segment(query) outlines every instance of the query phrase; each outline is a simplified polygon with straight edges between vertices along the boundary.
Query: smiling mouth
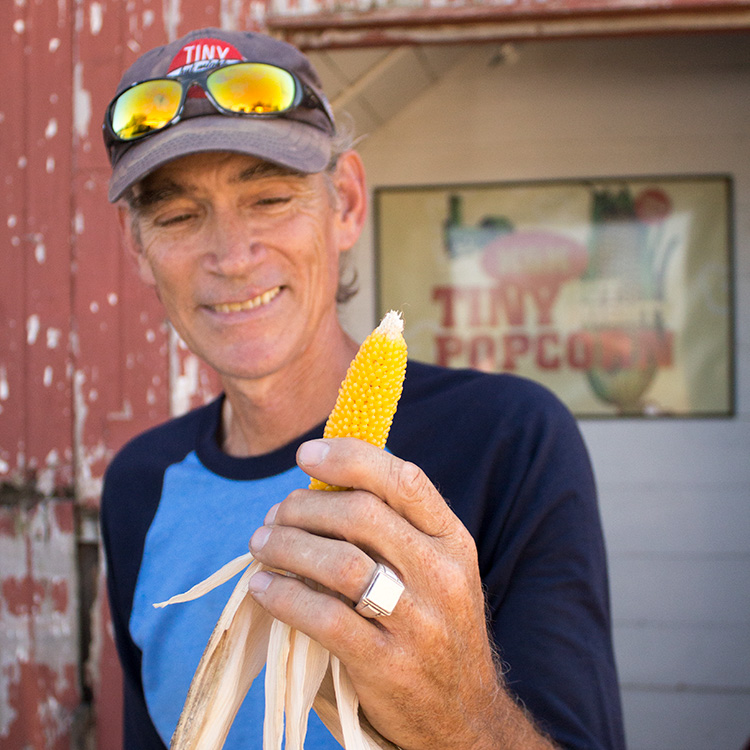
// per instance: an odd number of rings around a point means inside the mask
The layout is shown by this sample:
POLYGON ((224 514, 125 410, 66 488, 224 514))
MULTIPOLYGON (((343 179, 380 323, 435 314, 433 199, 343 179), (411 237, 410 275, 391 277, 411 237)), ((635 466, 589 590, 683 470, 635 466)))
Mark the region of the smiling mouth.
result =
POLYGON ((242 302, 232 303, 225 303, 212 305, 211 309, 219 313, 231 313, 245 311, 255 309, 272 301, 281 291, 281 286, 277 286, 257 296, 242 302))

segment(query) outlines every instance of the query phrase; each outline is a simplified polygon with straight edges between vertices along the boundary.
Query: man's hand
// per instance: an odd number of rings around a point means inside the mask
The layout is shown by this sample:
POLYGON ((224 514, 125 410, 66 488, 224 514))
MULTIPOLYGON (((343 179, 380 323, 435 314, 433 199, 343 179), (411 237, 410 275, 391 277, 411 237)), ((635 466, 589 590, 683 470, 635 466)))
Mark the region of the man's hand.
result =
POLYGON ((298 465, 309 474, 328 483, 353 488, 345 492, 297 490, 272 509, 251 540, 251 550, 262 563, 315 581, 355 603, 363 595, 380 561, 396 572, 406 588, 392 615, 375 619, 364 618, 338 597, 315 590, 296 578, 260 572, 249 583, 256 600, 276 617, 311 636, 339 658, 347 668, 367 718, 380 733, 404 749, 492 750, 553 747, 536 732, 501 684, 486 631, 484 601, 473 539, 420 469, 362 441, 344 438, 306 442, 298 452, 298 465))

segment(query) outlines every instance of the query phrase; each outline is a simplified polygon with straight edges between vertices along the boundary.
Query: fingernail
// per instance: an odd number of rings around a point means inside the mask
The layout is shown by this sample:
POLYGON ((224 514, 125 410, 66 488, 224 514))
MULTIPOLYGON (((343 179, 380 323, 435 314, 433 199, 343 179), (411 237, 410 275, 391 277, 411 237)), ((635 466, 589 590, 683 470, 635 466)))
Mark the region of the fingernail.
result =
POLYGON ((251 577, 248 582, 248 591, 252 593, 260 593, 265 592, 272 580, 272 575, 262 570, 251 577))
POLYGON ((255 531, 250 540, 250 550, 254 553, 256 553, 263 548, 266 543, 271 532, 271 529, 265 526, 262 526, 255 531))
POLYGON ((313 440, 302 444, 298 452, 298 460, 300 464, 307 466, 316 466, 322 462, 328 454, 331 446, 326 442, 321 440, 313 440))
POLYGON ((272 525, 275 520, 280 503, 277 503, 270 508, 264 520, 264 525, 272 525))

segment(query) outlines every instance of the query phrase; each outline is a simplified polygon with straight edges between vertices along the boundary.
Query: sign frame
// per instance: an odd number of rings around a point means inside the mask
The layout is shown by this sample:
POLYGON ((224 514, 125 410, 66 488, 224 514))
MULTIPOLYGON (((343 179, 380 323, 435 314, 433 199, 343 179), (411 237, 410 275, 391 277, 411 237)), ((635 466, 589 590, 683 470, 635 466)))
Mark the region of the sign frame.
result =
POLYGON ((392 308, 403 310, 411 358, 434 363, 518 374, 541 382, 558 395, 577 418, 726 418, 735 416, 735 329, 733 179, 729 173, 550 179, 425 185, 379 186, 373 190, 376 318, 392 308))

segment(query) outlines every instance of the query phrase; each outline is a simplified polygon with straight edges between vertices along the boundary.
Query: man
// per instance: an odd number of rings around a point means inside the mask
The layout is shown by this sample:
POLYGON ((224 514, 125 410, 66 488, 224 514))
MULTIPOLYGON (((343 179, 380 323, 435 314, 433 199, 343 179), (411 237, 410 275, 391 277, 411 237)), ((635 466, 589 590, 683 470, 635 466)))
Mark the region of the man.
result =
MULTIPOLYGON (((366 716, 381 734, 405 750, 462 750, 624 747, 611 642, 604 553, 590 466, 574 421, 554 397, 535 384, 508 376, 451 371, 411 362, 386 453, 356 440, 321 440, 323 424, 357 346, 338 323, 339 265, 362 231, 367 194, 361 160, 355 151, 340 146, 332 114, 310 63, 295 48, 262 35, 206 29, 147 53, 126 72, 105 118, 105 138, 113 168, 109 198, 119 202, 122 231, 145 282, 154 287, 172 324, 193 351, 219 372, 224 392, 215 402, 139 436, 121 451, 107 472, 101 510, 112 617, 124 671, 126 748, 160 748, 169 743, 197 663, 229 593, 223 586, 195 602, 155 611, 152 604, 185 590, 248 548, 269 567, 293 572, 297 577, 259 573, 249 583, 256 600, 275 617, 308 634, 341 659, 352 679, 366 716), (360 602, 380 562, 393 569, 406 588, 396 606, 383 617, 344 602, 360 602), (306 490, 310 475, 355 491, 322 493, 306 490), (333 595, 307 585, 305 579, 323 584, 333 595)), ((256 680, 229 734, 227 748, 262 747, 263 680, 256 680)), ((338 747, 320 723, 312 718, 306 746, 312 750, 338 747)))

